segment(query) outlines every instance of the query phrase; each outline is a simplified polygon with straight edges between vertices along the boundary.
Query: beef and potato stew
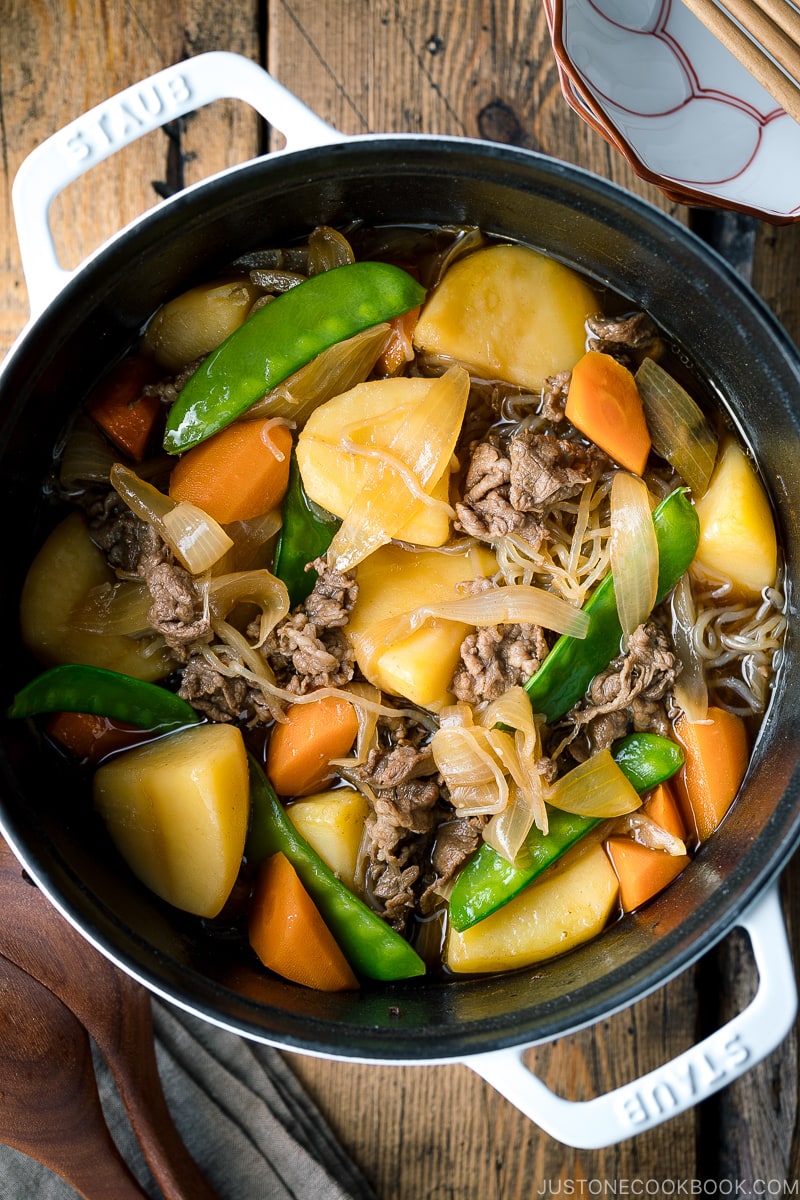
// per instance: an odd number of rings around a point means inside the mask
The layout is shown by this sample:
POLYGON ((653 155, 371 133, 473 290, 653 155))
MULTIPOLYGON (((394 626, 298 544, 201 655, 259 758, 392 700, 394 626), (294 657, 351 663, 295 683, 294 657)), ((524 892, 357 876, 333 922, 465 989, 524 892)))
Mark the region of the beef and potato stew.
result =
POLYGON ((42 669, 15 697, 10 715, 37 721, 52 747, 84 767, 87 797, 133 875, 167 904, 282 977, 313 988, 343 990, 435 972, 462 975, 513 970, 566 952, 665 890, 722 822, 738 792, 769 697, 785 628, 780 550, 769 502, 751 455, 653 320, 541 252, 468 229, 319 229, 300 245, 254 252, 162 306, 139 342, 73 413, 44 490, 55 524, 30 566, 20 603, 23 642, 42 669))

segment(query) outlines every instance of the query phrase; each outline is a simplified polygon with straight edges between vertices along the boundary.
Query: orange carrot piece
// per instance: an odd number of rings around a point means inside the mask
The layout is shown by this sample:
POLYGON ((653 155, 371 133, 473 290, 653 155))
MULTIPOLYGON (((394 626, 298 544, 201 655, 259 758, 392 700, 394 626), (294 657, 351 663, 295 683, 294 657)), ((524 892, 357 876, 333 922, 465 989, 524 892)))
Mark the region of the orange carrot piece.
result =
POLYGON ((620 902, 624 912, 629 912, 639 907, 663 890, 681 873, 691 860, 688 855, 671 855, 663 851, 652 849, 623 836, 607 838, 606 849, 620 882, 620 902))
POLYGON ((292 437, 290 428, 265 420, 238 421, 186 452, 177 462, 170 476, 169 495, 174 501, 187 501, 196 505, 221 524, 250 520, 277 507, 281 502, 288 486, 292 437))
POLYGON ((692 822, 700 842, 705 841, 716 829, 730 808, 745 774, 749 757, 749 748, 746 728, 742 718, 725 710, 711 706, 708 710, 708 723, 691 723, 682 713, 674 724, 675 736, 684 748, 685 764, 675 779, 676 788, 686 810, 685 814, 692 822))
POLYGON ((331 778, 330 760, 343 756, 349 751, 358 733, 358 716, 354 706, 340 697, 327 696, 315 701, 291 705, 286 711, 284 721, 276 723, 271 735, 267 753, 266 772, 277 793, 282 796, 298 796, 309 795, 321 789, 331 778))
POLYGON ((633 374, 609 354, 588 350, 572 369, 565 414, 568 420, 621 466, 639 475, 643 473, 651 447, 651 441, 640 396, 633 374))
POLYGON ((662 828, 675 837, 684 840, 686 836, 686 830, 678 803, 668 783, 664 782, 656 786, 643 805, 643 812, 662 828))
POLYGON ((100 715, 72 712, 62 712, 54 715, 47 723, 47 734, 57 741, 77 759, 88 764, 96 764, 113 752, 138 744, 152 735, 138 727, 115 721, 100 715))
POLYGON ((162 408, 159 397, 141 394, 145 385, 154 382, 156 375, 155 367, 149 359, 138 357, 124 359, 98 386, 87 401, 87 412, 92 419, 121 451, 135 462, 141 462, 146 453, 162 408))
POLYGON ((388 321, 392 331, 390 339, 375 364, 374 373, 380 376, 392 376, 401 372, 414 357, 413 340, 413 333, 420 314, 420 305, 388 321))
POLYGON ((266 860, 260 869, 251 903, 248 926, 250 944, 263 964, 282 977, 318 990, 331 991, 353 990, 359 988, 358 980, 294 868, 281 851, 266 860))

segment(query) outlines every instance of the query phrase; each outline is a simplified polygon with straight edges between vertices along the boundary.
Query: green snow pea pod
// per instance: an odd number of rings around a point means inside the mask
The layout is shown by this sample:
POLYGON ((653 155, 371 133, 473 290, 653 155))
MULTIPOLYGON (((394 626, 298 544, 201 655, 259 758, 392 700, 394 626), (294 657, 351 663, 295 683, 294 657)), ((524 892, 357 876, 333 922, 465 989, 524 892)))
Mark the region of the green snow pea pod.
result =
MULTIPOLYGON (((538 670, 525 685, 534 711, 550 723, 562 716, 583 697, 593 678, 619 654, 622 631, 617 610, 612 573, 608 572, 583 607, 590 616, 589 632, 584 640, 562 635, 556 642, 538 670)), ((699 539, 699 521, 695 510, 682 489, 678 489, 665 498, 654 510, 653 517, 659 554, 657 603, 664 599, 690 565, 695 555, 699 539)))
POLYGON ((306 564, 325 554, 341 521, 311 500, 305 492, 295 455, 292 453, 288 486, 282 506, 282 524, 276 551, 273 573, 287 586, 292 609, 306 598, 312 590, 317 577, 316 571, 306 569, 306 564))
POLYGON ((43 672, 27 684, 16 694, 8 712, 10 718, 23 718, 45 713, 68 711, 99 715, 147 729, 163 731, 175 730, 198 722, 201 718, 192 706, 175 694, 160 686, 106 669, 80 664, 63 664, 43 672))
POLYGON ((612 748, 613 757, 633 786, 639 793, 647 791, 670 778, 683 766, 685 755, 682 747, 676 742, 652 732, 635 732, 616 742, 612 748))
POLYGON ((327 348, 367 328, 395 317, 422 303, 426 290, 403 270, 391 264, 367 261, 346 264, 311 277, 256 311, 206 359, 183 387, 167 418, 164 446, 169 453, 178 454, 211 436, 240 416, 249 406, 327 348))
POLYGON ((425 964, 409 943, 389 926, 338 879, 291 823, 260 765, 250 757, 251 823, 245 849, 245 858, 256 864, 280 850, 292 864, 354 970, 365 977, 386 981, 403 979, 425 974, 425 964))
MULTIPOLYGON (((456 930, 462 932, 503 906, 567 851, 580 838, 598 824, 598 819, 571 814, 548 806, 548 835, 543 835, 534 827, 529 834, 518 857, 518 865, 511 864, 485 842, 458 875, 450 896, 449 919, 456 930)), ((646 791, 676 772, 683 763, 683 754, 679 746, 658 734, 634 734, 614 744, 611 755, 637 791, 646 791)))

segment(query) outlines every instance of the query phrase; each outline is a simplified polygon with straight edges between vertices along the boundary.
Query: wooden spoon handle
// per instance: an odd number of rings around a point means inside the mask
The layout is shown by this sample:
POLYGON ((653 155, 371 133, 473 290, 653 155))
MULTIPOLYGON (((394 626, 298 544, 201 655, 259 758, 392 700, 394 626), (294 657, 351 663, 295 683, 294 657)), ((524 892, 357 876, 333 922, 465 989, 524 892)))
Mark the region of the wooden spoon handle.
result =
POLYGON ((149 993, 91 946, 72 926, 65 922, 41 892, 24 879, 22 868, 0 837, 0 927, 4 955, 58 996, 90 1033, 107 1062, 153 1176, 167 1200, 219 1200, 194 1161, 176 1129, 164 1096, 156 1064, 149 993))
POLYGON ((154 1043, 150 995, 130 977, 120 975, 119 982, 122 998, 119 1024, 112 1032, 105 1026, 98 1026, 92 1034, 109 1067, 148 1165, 166 1200, 219 1200, 217 1192, 212 1188, 189 1153, 174 1123, 166 1102, 158 1072, 154 1043))
POLYGON ((86 1200, 147 1200, 118 1151, 106 1125, 97 1090, 88 1035, 81 1024, 50 990, 0 955, 0 1036, 3 1054, 0 1063, 0 1141, 32 1157, 66 1180, 86 1200))

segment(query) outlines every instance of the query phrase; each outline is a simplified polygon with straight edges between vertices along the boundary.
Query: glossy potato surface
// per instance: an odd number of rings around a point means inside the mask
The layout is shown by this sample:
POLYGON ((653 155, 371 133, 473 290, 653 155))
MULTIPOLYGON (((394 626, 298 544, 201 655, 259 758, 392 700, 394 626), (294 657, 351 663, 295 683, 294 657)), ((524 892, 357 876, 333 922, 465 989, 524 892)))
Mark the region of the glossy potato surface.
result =
POLYGON ((249 811, 249 782, 247 756, 240 730, 231 725, 201 724, 143 745, 102 763, 94 776, 94 803, 120 853, 136 876, 152 891, 177 908, 207 918, 219 914, 237 878, 243 854, 249 811))
POLYGON ((39 551, 28 572, 20 601, 20 623, 23 642, 42 665, 47 667, 72 662, 107 668, 151 682, 164 677, 173 669, 173 661, 164 650, 149 654, 150 641, 118 635, 89 632, 76 628, 71 618, 74 610, 93 587, 115 582, 116 577, 107 564, 104 554, 92 543, 85 521, 79 512, 73 511, 51 533, 39 551))
POLYGON ((453 264, 427 301, 414 332, 414 344, 420 351, 444 356, 471 365, 485 378, 503 380, 536 391, 547 377, 571 368, 585 351, 585 319, 600 310, 596 298, 588 286, 573 270, 525 246, 498 245, 479 250, 453 264))
POLYGON ((411 634, 391 644, 371 664, 367 655, 367 639, 376 623, 434 602, 458 599, 457 585, 464 581, 491 574, 497 569, 494 557, 488 549, 478 548, 471 554, 440 554, 430 550, 408 551, 396 545, 386 545, 371 555, 357 568, 358 598, 346 630, 362 672, 375 686, 425 707, 436 709, 454 701, 449 689, 460 655, 460 646, 471 627, 456 621, 434 619, 411 634))
POLYGON ((521 892, 503 907, 462 933, 451 928, 448 934, 445 964, 454 972, 462 973, 502 971, 527 966, 559 955, 601 933, 617 901, 619 880, 601 844, 596 844, 563 866, 557 866, 521 892))

